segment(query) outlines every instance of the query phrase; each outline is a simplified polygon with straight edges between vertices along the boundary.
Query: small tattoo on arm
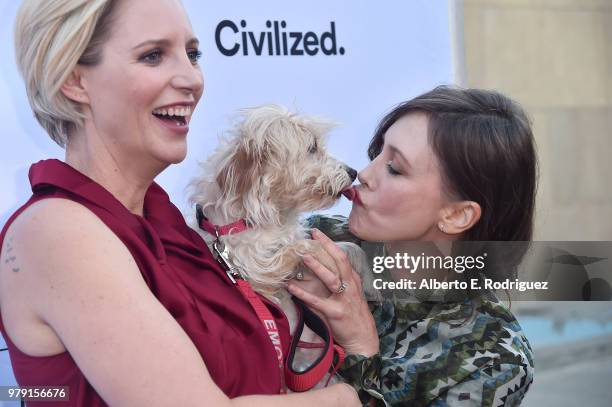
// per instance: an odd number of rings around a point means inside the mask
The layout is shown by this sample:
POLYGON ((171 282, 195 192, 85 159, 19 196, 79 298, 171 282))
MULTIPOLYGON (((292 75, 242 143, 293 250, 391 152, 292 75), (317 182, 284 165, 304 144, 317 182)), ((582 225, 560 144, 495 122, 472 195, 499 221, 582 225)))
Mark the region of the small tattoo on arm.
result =
POLYGON ((7 244, 5 257, 4 264, 8 264, 11 263, 11 268, 13 272, 19 272, 20 268, 15 264, 16 258, 16 256, 11 256, 10 253, 13 249, 13 237, 10 237, 7 244))

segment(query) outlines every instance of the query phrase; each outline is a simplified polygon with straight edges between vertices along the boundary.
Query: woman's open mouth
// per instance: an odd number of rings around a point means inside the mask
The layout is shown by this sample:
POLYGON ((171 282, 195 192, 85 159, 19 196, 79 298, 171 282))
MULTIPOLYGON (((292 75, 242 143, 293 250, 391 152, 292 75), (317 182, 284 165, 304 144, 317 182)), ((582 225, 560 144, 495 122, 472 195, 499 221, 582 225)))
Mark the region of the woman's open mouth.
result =
POLYGON ((162 108, 156 109, 152 112, 153 116, 161 122, 165 127, 182 134, 186 133, 188 130, 189 119, 191 114, 191 107, 182 107, 178 106, 173 108, 162 108))

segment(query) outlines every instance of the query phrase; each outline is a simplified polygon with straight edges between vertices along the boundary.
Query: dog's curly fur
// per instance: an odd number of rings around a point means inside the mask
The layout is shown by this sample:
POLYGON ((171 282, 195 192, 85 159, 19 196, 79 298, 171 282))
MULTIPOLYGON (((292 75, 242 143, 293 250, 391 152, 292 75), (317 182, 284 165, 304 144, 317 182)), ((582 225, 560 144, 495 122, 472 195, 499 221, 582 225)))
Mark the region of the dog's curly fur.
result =
MULTIPOLYGON (((243 232, 222 237, 231 254, 233 263, 240 268, 255 290, 270 297, 277 293, 286 281, 294 275, 303 255, 317 250, 317 242, 309 239, 299 219, 301 213, 329 208, 335 203, 342 191, 351 185, 357 173, 328 154, 325 148, 325 136, 333 127, 333 123, 317 118, 299 115, 277 105, 266 105, 242 110, 234 128, 202 166, 202 175, 191 182, 190 203, 202 205, 205 214, 212 223, 222 226, 243 218, 253 227, 243 232)), ((209 243, 212 237, 201 231, 209 243)))
MULTIPOLYGON (((203 165, 201 175, 191 182, 190 203, 201 205, 204 213, 213 224, 225 225, 244 218, 251 226, 248 230, 220 237, 224 244, 228 246, 232 263, 237 266, 255 290, 278 303, 288 318, 291 332, 294 332, 298 317, 295 307, 283 285, 300 270, 305 274, 310 273, 300 261, 305 253, 311 253, 330 270, 338 274, 335 263, 317 240, 310 240, 298 217, 303 213, 327 208, 334 204, 343 190, 349 187, 355 179, 356 172, 329 155, 325 147, 325 137, 334 125, 326 120, 296 114, 276 105, 266 105, 242 110, 233 129, 203 165)), ((360 247, 351 242, 338 242, 339 246, 346 252, 353 267, 363 278, 369 275, 367 257, 360 247)), ((292 367, 297 371, 307 370, 320 355, 320 349, 297 349, 292 367)), ((320 342, 320 338, 305 326, 300 339, 310 342, 320 342)), ((215 237, 199 229, 192 218, 192 223, 210 246, 215 237)), ((331 384, 339 381, 339 377, 331 377, 331 384)), ((324 380, 316 386, 323 386, 324 380)))

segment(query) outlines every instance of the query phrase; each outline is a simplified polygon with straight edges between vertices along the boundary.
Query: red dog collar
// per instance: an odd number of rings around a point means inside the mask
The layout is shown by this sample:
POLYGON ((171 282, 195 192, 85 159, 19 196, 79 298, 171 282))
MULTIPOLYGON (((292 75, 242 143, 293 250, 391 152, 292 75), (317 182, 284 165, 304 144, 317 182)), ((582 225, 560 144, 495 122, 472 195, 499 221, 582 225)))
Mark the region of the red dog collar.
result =
POLYGON ((226 235, 232 233, 239 233, 249 229, 249 225, 245 219, 241 219, 232 223, 225 225, 220 226, 212 223, 206 217, 203 213, 202 205, 198 204, 196 206, 196 216, 199 227, 215 237, 226 235))

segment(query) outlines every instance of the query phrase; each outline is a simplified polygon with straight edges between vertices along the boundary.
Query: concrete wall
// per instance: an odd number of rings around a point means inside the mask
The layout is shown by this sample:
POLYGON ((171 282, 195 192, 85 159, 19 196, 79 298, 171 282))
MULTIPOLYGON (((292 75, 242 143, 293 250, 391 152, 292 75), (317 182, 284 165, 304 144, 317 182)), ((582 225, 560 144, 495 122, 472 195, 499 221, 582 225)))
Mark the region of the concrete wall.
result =
POLYGON ((464 0, 459 3, 463 11, 465 81, 467 86, 500 90, 521 103, 532 116, 540 160, 540 177, 535 240, 612 240, 612 0, 464 0))

